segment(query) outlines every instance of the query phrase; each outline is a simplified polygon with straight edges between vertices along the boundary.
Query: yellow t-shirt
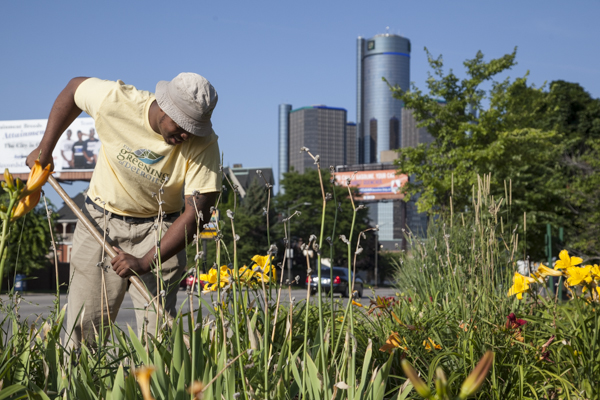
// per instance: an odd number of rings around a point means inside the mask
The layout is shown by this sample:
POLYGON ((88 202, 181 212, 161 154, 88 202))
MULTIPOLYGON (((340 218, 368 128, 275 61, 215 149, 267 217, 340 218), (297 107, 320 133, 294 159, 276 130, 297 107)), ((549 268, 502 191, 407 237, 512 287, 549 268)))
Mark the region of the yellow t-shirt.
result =
POLYGON ((96 130, 102 145, 88 191, 89 198, 100 205, 102 201, 106 202, 106 209, 112 213, 134 217, 147 217, 156 216, 159 208, 158 197, 153 197, 153 193, 161 196, 163 212, 170 213, 180 211, 183 206, 183 194, 190 195, 195 191, 205 193, 221 191, 221 182, 218 137, 214 132, 206 137, 191 136, 188 140, 175 146, 167 144, 161 135, 152 130, 148 117, 149 107, 155 99, 154 94, 123 83, 90 78, 80 84, 75 94, 75 104, 94 118, 96 130), (164 183, 164 194, 158 193, 164 183))

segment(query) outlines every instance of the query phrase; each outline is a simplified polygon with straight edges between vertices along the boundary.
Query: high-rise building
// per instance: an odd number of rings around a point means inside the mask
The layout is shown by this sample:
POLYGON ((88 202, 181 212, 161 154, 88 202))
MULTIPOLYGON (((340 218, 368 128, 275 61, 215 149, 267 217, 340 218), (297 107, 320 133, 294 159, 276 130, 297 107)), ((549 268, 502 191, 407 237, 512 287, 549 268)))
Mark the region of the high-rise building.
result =
MULTIPOLYGON (((351 136, 350 140, 355 141, 355 131, 352 126, 347 130, 347 111, 342 108, 337 108, 320 105, 299 108, 294 110, 287 104, 280 104, 279 109, 279 179, 281 180, 283 173, 288 171, 292 168, 302 174, 307 168, 316 168, 314 161, 306 152, 300 152, 301 148, 306 147, 310 149, 311 154, 320 156, 320 163, 323 169, 327 169, 331 166, 346 165, 346 155, 348 151, 348 131, 351 136)), ((354 151, 350 145, 350 151, 354 151)))
POLYGON ((417 122, 414 116, 414 110, 403 108, 401 114, 401 133, 402 131, 400 148, 411 147, 415 147, 421 143, 425 143, 430 144, 433 140, 433 138, 426 128, 422 127, 417 127, 417 122))
POLYGON ((380 152, 398 148, 402 145, 402 114, 403 102, 393 98, 389 85, 394 86, 398 85, 402 90, 408 90, 410 83, 410 59, 411 45, 410 40, 398 35, 386 33, 377 35, 369 39, 359 37, 357 41, 357 146, 359 163, 373 163, 380 162, 380 152))
POLYGON ((357 154, 358 156, 356 145, 357 144, 356 137, 356 123, 352 122, 348 122, 346 125, 346 154, 345 165, 352 165, 358 163, 357 154))
POLYGON ((292 108, 292 106, 288 104, 279 104, 279 121, 278 125, 279 129, 279 143, 278 166, 278 182, 282 179, 284 173, 288 172, 289 164, 289 114, 292 108))

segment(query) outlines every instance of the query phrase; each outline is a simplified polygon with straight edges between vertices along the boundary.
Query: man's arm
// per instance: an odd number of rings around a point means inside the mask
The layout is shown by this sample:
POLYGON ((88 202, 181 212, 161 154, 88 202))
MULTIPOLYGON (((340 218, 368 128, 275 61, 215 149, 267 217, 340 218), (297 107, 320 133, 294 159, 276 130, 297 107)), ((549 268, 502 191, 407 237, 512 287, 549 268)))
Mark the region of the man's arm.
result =
MULTIPOLYGON (((197 221, 196 209, 200 210, 203 218, 200 222, 201 226, 199 231, 203 231, 203 225, 209 222, 211 214, 210 208, 215 204, 218 197, 218 192, 211 193, 185 196, 185 210, 183 214, 179 216, 168 230, 162 239, 160 245, 160 252, 161 260, 165 261, 174 256, 185 247, 186 241, 191 244, 194 233, 196 235, 197 221)), ((143 258, 137 258, 115 247, 118 254, 111 262, 113 269, 120 277, 125 278, 135 274, 141 275, 150 271, 152 263, 154 260, 155 248, 153 247, 143 258)))
POLYGON ((73 78, 61 92, 55 101, 50 113, 46 129, 39 146, 27 157, 26 162, 29 167, 33 166, 36 160, 39 156, 42 167, 53 163, 52 154, 58 140, 62 134, 77 117, 82 111, 75 103, 74 98, 75 92, 81 83, 87 79, 87 77, 73 78))

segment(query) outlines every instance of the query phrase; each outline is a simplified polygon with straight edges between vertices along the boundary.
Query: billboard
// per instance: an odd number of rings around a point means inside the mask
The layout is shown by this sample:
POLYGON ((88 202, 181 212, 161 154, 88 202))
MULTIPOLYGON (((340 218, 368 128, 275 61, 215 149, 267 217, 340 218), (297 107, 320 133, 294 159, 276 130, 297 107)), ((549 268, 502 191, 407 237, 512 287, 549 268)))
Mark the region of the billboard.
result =
POLYGON ((335 174, 337 185, 347 186, 347 179, 351 179, 350 186, 357 187, 359 192, 355 200, 373 200, 396 199, 401 199, 405 196, 399 191, 401 187, 408 182, 408 176, 404 174, 397 174, 396 170, 390 170, 363 171, 355 172, 336 172, 335 174))
MULTIPOLYGON (((53 153, 54 167, 55 172, 78 171, 86 171, 91 172, 95 166, 100 148, 100 143, 95 132, 94 119, 89 118, 77 118, 60 137, 53 153)), ((34 120, 24 120, 0 121, 0 174, 7 168, 14 174, 29 173, 29 169, 25 163, 27 157, 39 144, 46 129, 47 119, 38 119, 34 120)))

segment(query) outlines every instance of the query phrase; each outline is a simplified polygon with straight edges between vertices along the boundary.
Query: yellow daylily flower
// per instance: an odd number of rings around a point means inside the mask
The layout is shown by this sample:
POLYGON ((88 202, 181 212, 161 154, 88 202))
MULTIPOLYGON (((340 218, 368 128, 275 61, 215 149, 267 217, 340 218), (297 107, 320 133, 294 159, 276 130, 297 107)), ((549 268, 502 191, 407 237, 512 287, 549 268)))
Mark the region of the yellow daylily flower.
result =
POLYGON ((535 282, 534 278, 524 276, 517 272, 516 271, 513 280, 513 286, 509 290, 507 296, 516 295, 519 300, 523 299, 522 298, 522 293, 529 291, 529 284, 535 282))
POLYGON ((269 255, 266 256, 254 255, 251 260, 253 261, 259 266, 264 269, 265 268, 269 265, 270 265, 273 259, 273 256, 269 256, 269 255))
POLYGON ((438 350, 442 349, 442 346, 438 344, 434 344, 436 343, 429 337, 428 336, 428 340, 423 341, 423 345, 427 351, 438 350))
POLYGON ((396 332, 392 332, 386 341, 386 342, 379 350, 383 352, 387 352, 391 354, 393 350, 397 349, 395 348, 400 348, 406 351, 408 351, 408 347, 402 345, 402 341, 406 342, 406 340, 402 338, 396 332))
POLYGON ((230 271, 225 265, 220 267, 220 285, 218 285, 218 281, 217 276, 218 272, 215 268, 211 268, 208 274, 200 274, 199 279, 207 282, 204 288, 203 292, 206 293, 212 291, 216 291, 218 286, 223 287, 229 283, 230 277, 230 271))
POLYGON ((552 276, 557 277, 562 276, 562 272, 550 268, 542 264, 541 263, 537 270, 537 273, 543 277, 552 276))
POLYGON ((276 268, 272 264, 274 256, 262 256, 256 255, 251 258, 259 268, 253 268, 254 274, 259 280, 266 283, 270 281, 276 282, 277 276, 276 272, 276 268))
POLYGON ((591 273, 595 281, 596 280, 600 280, 600 266, 594 264, 591 269, 591 273))
POLYGON ((142 393, 144 400, 155 400, 150 391, 150 383, 151 375, 154 373, 155 369, 153 366, 145 366, 134 370, 134 372, 142 393))
POLYGON ((567 284, 570 286, 584 285, 583 286, 590 284, 594 280, 591 272, 592 266, 588 265, 584 267, 571 267, 567 269, 567 273, 569 277, 567 279, 567 284))
MULTIPOLYGON (((249 268, 245 265, 244 266, 238 269, 238 274, 237 278, 243 283, 247 283, 251 280, 254 275, 254 272, 249 268)), ((234 271, 231 272, 233 272, 232 276, 236 275, 235 274, 234 271)))
POLYGON ((357 301, 352 300, 352 304, 355 306, 360 307, 364 307, 361 303, 355 302, 357 301))
POLYGON ((41 188, 36 191, 20 199, 16 206, 14 210, 11 219, 11 223, 33 210, 38 203, 41 197, 41 188))
POLYGON ((542 264, 541 263, 536 272, 533 272, 531 275, 539 282, 537 283, 545 284, 545 278, 549 276, 558 277, 562 276, 564 274, 559 270, 557 270, 549 268, 542 264))
POLYGON ((21 195, 22 197, 27 196, 41 189, 41 188, 47 181, 49 176, 54 172, 50 171, 51 165, 49 164, 43 169, 40 163, 37 159, 27 179, 26 185, 21 195))
POLYGON ((581 258, 577 257, 569 257, 569 255, 567 251, 566 250, 562 250, 559 254, 559 259, 555 264, 554 269, 566 269, 580 264, 584 261, 581 258))

